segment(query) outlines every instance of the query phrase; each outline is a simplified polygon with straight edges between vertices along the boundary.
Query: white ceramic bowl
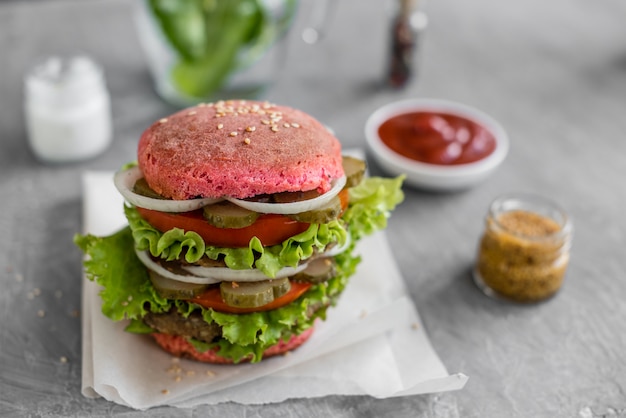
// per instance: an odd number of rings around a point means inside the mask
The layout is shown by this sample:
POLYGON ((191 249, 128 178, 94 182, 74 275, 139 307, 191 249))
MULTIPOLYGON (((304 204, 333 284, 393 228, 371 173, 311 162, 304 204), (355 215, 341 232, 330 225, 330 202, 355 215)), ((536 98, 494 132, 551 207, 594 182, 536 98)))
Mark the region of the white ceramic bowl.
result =
POLYGON ((489 176, 503 161, 508 153, 509 143, 506 132, 498 122, 481 111, 463 104, 437 99, 411 99, 388 104, 376 110, 368 119, 365 126, 366 139, 369 150, 382 169, 393 175, 406 174, 406 183, 417 187, 434 190, 456 190, 468 188, 480 182, 489 176), (467 119, 482 126, 492 133, 496 142, 494 151, 478 161, 463 164, 445 165, 420 162, 397 153, 383 143, 378 133, 380 125, 394 116, 420 111, 435 113, 440 112, 454 115, 467 119))

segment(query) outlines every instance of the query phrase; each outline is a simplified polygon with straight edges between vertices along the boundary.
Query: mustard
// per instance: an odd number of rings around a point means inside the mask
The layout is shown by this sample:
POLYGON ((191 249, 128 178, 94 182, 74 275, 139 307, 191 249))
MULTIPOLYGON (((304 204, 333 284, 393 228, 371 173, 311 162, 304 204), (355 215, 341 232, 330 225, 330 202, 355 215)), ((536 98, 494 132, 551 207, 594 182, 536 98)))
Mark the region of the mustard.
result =
POLYGON ((551 297, 561 288, 570 258, 571 234, 571 224, 566 214, 551 203, 539 198, 527 196, 522 198, 516 197, 501 198, 494 201, 487 216, 485 230, 480 240, 475 270, 475 278, 480 287, 488 294, 519 302, 537 302, 551 297))

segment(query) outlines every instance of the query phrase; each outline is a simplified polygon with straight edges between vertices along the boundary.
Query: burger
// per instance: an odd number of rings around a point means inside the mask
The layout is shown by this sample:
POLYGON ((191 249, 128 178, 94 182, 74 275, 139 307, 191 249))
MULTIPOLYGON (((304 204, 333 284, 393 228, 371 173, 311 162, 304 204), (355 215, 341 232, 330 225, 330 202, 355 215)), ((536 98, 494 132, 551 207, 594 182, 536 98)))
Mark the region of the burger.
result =
POLYGON ((327 309, 335 304, 361 260, 354 250, 359 239, 385 227, 390 213, 402 200, 402 177, 391 179, 365 176, 365 161, 342 155, 340 141, 312 116, 289 107, 254 101, 223 101, 190 107, 153 123, 140 137, 136 160, 115 173, 114 182, 125 201, 123 209, 129 225, 109 236, 76 235, 74 241, 85 253, 84 265, 87 278, 101 285, 102 313, 113 321, 127 321, 127 332, 151 335, 159 346, 174 355, 212 363, 254 362, 295 349, 311 336, 316 320, 326 320, 327 309))

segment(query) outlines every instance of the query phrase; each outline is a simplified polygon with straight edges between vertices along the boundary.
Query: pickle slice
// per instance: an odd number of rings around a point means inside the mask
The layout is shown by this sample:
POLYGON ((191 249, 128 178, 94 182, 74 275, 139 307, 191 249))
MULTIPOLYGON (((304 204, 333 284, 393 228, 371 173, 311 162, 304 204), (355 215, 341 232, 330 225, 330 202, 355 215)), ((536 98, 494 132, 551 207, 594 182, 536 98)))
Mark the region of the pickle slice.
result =
POLYGON ((244 200, 252 202, 267 203, 273 203, 273 195, 271 194, 259 194, 261 195, 257 195, 246 198, 244 200))
POLYGON ((319 192, 316 190, 310 190, 308 191, 286 192, 282 192, 272 195, 272 201, 275 203, 289 203, 302 201, 309 200, 315 198, 319 196, 319 192))
POLYGON ((366 165, 365 161, 359 159, 354 157, 348 156, 343 156, 342 164, 346 178, 346 183, 345 187, 353 187, 359 184, 362 180, 366 169, 366 165))
POLYGON ((336 263, 333 257, 322 257, 309 262, 307 268, 301 272, 291 277, 291 279, 298 281, 308 282, 316 284, 329 280, 336 275, 336 263))
POLYGON ((326 204, 318 208, 309 211, 288 215, 290 218, 300 222, 322 224, 330 222, 338 217, 342 210, 340 197, 336 196, 326 204))
POLYGON ((166 200, 166 198, 160 195, 152 189, 151 189, 146 180, 142 177, 136 181, 133 187, 133 192, 140 195, 156 199, 166 200))
POLYGON ((233 307, 250 308, 260 307, 272 302, 275 299, 285 294, 290 290, 291 286, 288 278, 267 280, 256 282, 221 282, 220 287, 221 295, 226 304, 233 307))
POLYGON ((205 220, 212 225, 221 228, 235 228, 233 229, 243 228, 251 225, 256 221, 260 214, 238 206, 228 201, 222 201, 217 203, 203 207, 203 215, 205 220))
POLYGON ((205 284, 198 284, 182 282, 164 277, 149 269, 149 278, 158 294, 163 298, 172 299, 188 299, 197 296, 206 291, 209 285, 205 284))

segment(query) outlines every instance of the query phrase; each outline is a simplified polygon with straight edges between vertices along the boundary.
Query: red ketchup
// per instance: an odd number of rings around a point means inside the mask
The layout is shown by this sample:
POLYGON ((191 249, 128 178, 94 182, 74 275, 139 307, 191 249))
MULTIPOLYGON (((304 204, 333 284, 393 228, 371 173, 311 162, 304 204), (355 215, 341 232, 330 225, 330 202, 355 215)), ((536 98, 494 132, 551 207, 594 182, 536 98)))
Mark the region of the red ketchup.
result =
POLYGON ((384 122, 379 128, 379 135, 382 141, 395 152, 413 160, 432 164, 445 165, 454 165, 474 162, 484 158, 494 151, 496 142, 492 133, 480 125, 468 119, 452 114, 420 111, 395 116, 384 122))

